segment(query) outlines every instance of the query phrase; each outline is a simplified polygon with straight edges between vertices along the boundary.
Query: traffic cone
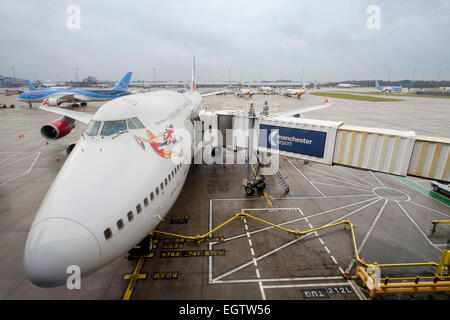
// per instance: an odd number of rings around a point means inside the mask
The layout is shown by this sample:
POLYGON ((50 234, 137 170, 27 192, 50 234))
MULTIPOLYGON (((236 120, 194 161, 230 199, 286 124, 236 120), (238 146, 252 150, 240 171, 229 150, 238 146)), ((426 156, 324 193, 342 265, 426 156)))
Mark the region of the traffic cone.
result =
POLYGON ((46 141, 46 145, 48 145, 48 141, 46 141))
POLYGON ((350 271, 350 265, 347 265, 347 267, 345 271, 344 272, 344 278, 349 279, 351 278, 350 271))
POLYGON ((59 161, 60 159, 60 157, 58 156, 56 156, 56 161, 59 161))
POLYGON ((282 159, 285 161, 288 159, 285 157, 282 159))

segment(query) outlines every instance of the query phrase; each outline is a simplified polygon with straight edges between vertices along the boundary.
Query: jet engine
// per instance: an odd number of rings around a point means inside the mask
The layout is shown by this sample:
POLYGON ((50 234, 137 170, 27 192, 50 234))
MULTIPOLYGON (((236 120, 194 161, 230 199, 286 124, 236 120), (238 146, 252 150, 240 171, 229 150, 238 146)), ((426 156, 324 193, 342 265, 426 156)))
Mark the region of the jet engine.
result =
POLYGON ((47 98, 48 102, 50 106, 59 106, 61 103, 60 104, 59 99, 55 98, 47 98))
POLYGON ((78 141, 78 139, 76 140, 67 146, 66 151, 67 155, 69 155, 72 151, 76 145, 76 144, 78 141))
POLYGON ((65 116, 62 117, 49 124, 43 126, 40 131, 42 136, 43 136, 48 139, 55 140, 56 140, 65 136, 70 133, 73 128, 75 127, 74 120, 65 116))

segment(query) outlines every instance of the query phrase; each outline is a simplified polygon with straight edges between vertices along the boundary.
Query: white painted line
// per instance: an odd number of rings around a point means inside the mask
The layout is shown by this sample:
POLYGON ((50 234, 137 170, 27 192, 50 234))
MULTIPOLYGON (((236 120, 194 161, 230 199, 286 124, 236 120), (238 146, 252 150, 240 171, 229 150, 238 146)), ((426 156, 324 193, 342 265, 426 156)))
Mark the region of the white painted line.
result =
POLYGON ((410 201, 409 202, 421 207, 434 212, 445 216, 448 217, 450 217, 450 215, 448 215, 439 211, 438 211, 434 209, 429 208, 413 201, 412 200, 410 201))
POLYGON ((414 225, 422 236, 423 236, 432 247, 436 249, 440 252, 443 251, 439 248, 433 243, 431 241, 427 236, 420 228, 416 223, 406 211, 401 205, 398 201, 397 203, 398 205, 409 219, 414 225))
POLYGON ((308 218, 306 217, 303 219, 307 222, 309 222, 308 218))
POLYGON ((335 256, 331 256, 331 258, 335 264, 339 264, 338 263, 334 257, 335 256))
POLYGON ((318 182, 313 182, 316 184, 331 186, 336 187, 350 189, 359 190, 370 191, 370 189, 367 189, 359 187, 352 187, 337 185, 324 183, 318 182))
POLYGON ((312 183, 311 182, 295 165, 289 160, 289 163, 304 177, 318 192, 323 196, 321 197, 325 197, 325 195, 312 183))
POLYGON ((320 241, 322 245, 325 245, 324 241, 320 238, 319 237, 319 241, 320 241))
POLYGON ((260 282, 287 282, 304 281, 308 281, 329 280, 338 280, 342 279, 342 276, 329 276, 327 277, 315 277, 293 278, 287 278, 265 279, 250 279, 228 280, 221 280, 213 281, 212 283, 220 284, 223 283, 239 283, 260 282))
MULTIPOLYGON (((352 181, 350 182, 342 181, 346 179, 340 178, 337 179, 329 177, 317 174, 308 172, 307 174, 311 175, 316 176, 327 179, 340 182, 340 183, 344 183, 346 184, 359 186, 362 188, 360 189, 371 190, 368 188, 370 188, 369 186, 359 183, 352 181)), ((316 183, 315 181, 314 183, 316 183)))
POLYGON ((18 162, 22 161, 31 157, 36 153, 34 152, 32 152, 32 153, 22 158, 6 164, 2 166, 0 166, 0 168, 6 167, 18 162))
POLYGON ((324 246, 324 248, 329 255, 331 253, 329 249, 328 250, 327 246, 324 246))
MULTIPOLYGON (((362 184, 358 182, 356 182, 347 178, 345 178, 341 176, 334 175, 330 173, 320 170, 315 168, 309 167, 309 169, 320 172, 327 175, 335 178, 335 180, 342 182, 343 182, 342 180, 348 181, 349 182, 353 184, 356 184, 367 187, 367 183, 365 180, 366 184, 362 184)), ((308 174, 310 174, 309 171, 308 174)))
POLYGON ((375 178, 382 187, 385 187, 381 182, 375 175, 372 171, 369 170, 370 174, 375 178))
POLYGON ((387 198, 384 203, 380 209, 366 234, 361 244, 358 249, 358 252, 361 252, 365 244, 373 230, 376 224, 384 210, 385 207, 388 202, 387 198))
POLYGON ((368 185, 373 187, 377 187, 375 185, 365 180, 360 177, 359 177, 356 175, 351 173, 346 170, 343 169, 345 168, 338 166, 336 166, 337 169, 356 178, 364 182, 368 185))
POLYGON ((262 287, 262 282, 259 282, 259 286, 261 294, 263 300, 266 300, 266 298, 263 286, 262 287))
POLYGON ((246 218, 244 216, 243 220, 246 225, 247 223, 246 218))
POLYGON ((246 232, 247 237, 250 238, 250 233, 248 232, 246 232))
POLYGON ((40 151, 36 156, 34 160, 29 169, 25 172, 15 177, 10 179, 5 182, 0 184, 0 186, 4 185, 17 179, 27 174, 31 171, 35 164, 41 153, 40 151))
POLYGON ((346 286, 349 284, 346 282, 336 282, 332 283, 318 283, 304 284, 300 284, 280 285, 275 285, 263 286, 264 289, 271 289, 290 288, 309 287, 323 287, 338 286, 342 286, 342 285, 346 286))
POLYGON ((248 228, 247 224, 243 225, 245 226, 245 230, 248 230, 248 228))
POLYGON ((257 261, 254 257, 252 260, 252 261, 255 266, 258 266, 257 261))
MULTIPOLYGON (((314 199, 321 199, 323 198, 322 196, 310 197, 302 197, 288 196, 290 197, 276 198, 271 198, 274 200, 295 200, 314 199)), ((372 196, 375 194, 373 193, 369 193, 371 194, 366 194, 346 195, 335 195, 337 196, 328 195, 324 198, 341 198, 355 197, 372 196)), ((223 200, 221 199, 214 199, 217 200, 223 200)), ((250 198, 248 199, 252 199, 254 198, 250 198)))
POLYGON ((249 239, 248 240, 250 247, 252 247, 252 241, 253 240, 249 239))
POLYGON ((254 256, 255 255, 254 250, 255 249, 251 248, 250 249, 252 256, 254 256))
POLYGON ((256 274, 257 278, 260 278, 260 273, 258 267, 256 270, 256 274))
POLYGON ((313 227, 310 222, 308 225, 312 230, 313 228, 313 227))

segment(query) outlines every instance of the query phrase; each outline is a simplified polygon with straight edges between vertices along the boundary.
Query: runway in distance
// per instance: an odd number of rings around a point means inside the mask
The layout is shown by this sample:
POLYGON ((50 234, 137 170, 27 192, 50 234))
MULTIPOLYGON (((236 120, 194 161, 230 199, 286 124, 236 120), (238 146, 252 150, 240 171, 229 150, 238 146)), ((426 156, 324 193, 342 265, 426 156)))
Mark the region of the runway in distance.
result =
POLYGON ((85 105, 89 102, 98 101, 105 101, 126 95, 131 94, 128 90, 132 72, 128 72, 116 85, 113 89, 92 89, 86 90, 66 88, 59 88, 37 89, 29 82, 27 84, 32 86, 30 90, 23 93, 18 97, 18 100, 28 102, 31 108, 33 102, 41 102, 45 99, 48 99, 48 103, 52 106, 58 106, 64 103, 68 103, 85 105))
POLYGON ((380 86, 377 80, 375 80, 375 87, 383 92, 383 93, 388 92, 393 92, 393 91, 397 92, 401 92, 402 90, 402 86, 380 86))
MULTIPOLYGON (((136 94, 115 99, 104 104, 95 114, 91 114, 43 105, 40 109, 58 114, 64 117, 60 122, 67 120, 85 122, 87 126, 53 182, 41 204, 28 235, 24 255, 24 270, 31 282, 40 287, 53 287, 65 284, 69 276, 66 272, 70 266, 78 267, 83 277, 93 273, 125 254, 139 243, 144 252, 150 250, 149 233, 155 229, 173 206, 183 187, 194 155, 194 121, 202 110, 202 96, 224 93, 224 91, 202 95, 197 91, 195 84, 195 59, 190 89, 183 93, 165 90, 136 94)), ((303 109, 286 111, 282 116, 289 116, 302 113, 303 109)), ((330 106, 325 104, 308 108, 315 110, 330 106)))
POLYGON ((342 83, 343 84, 339 84, 335 87, 342 88, 350 88, 357 87, 357 86, 352 84, 342 83))

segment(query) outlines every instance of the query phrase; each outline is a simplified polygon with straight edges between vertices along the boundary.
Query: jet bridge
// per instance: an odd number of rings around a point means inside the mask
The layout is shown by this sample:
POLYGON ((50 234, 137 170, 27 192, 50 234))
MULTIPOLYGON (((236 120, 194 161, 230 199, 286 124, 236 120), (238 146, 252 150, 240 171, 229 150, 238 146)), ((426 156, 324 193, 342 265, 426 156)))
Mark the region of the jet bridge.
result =
MULTIPOLYGON (((413 131, 406 131, 348 125, 339 121, 329 121, 291 117, 278 117, 269 113, 266 108, 265 112, 257 112, 252 136, 254 152, 258 151, 275 153, 290 157, 327 164, 335 164, 368 170, 377 171, 402 176, 413 175, 436 180, 450 182, 450 139, 441 137, 419 136, 413 131)), ((214 148, 225 146, 234 150, 244 149, 248 148, 249 120, 248 111, 222 111, 215 112, 209 111, 202 114, 200 118, 204 123, 203 139, 211 141, 214 148)))

